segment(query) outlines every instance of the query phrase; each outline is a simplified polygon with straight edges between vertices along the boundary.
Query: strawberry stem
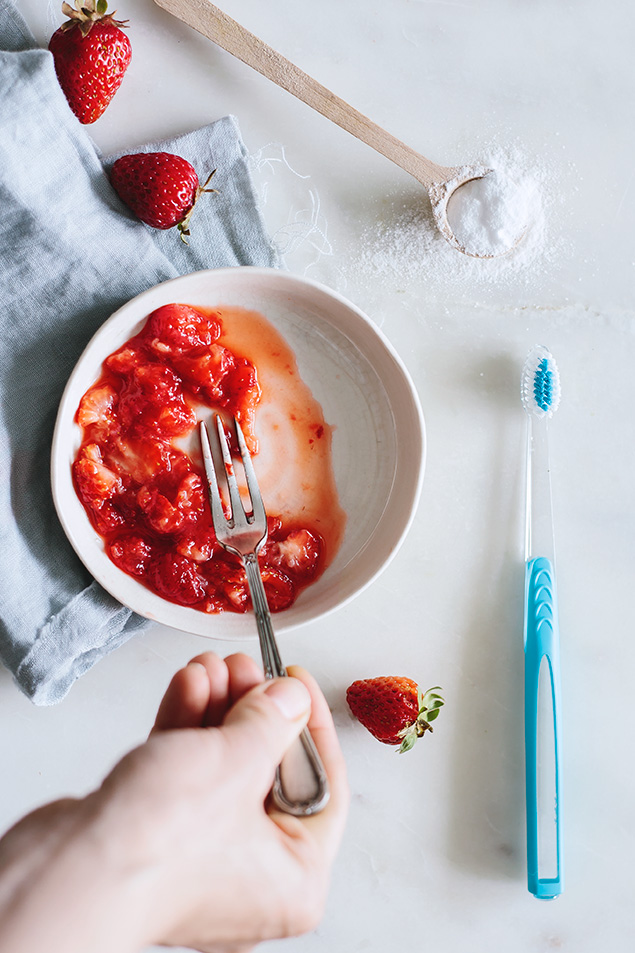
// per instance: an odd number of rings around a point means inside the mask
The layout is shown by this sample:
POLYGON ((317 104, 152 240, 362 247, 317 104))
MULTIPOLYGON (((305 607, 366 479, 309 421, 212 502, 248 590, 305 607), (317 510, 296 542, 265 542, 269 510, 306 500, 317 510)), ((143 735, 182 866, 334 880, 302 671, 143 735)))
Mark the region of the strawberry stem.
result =
POLYGON ((445 699, 438 693, 441 689, 438 685, 422 693, 420 689, 417 690, 418 705, 419 709, 416 720, 399 733, 402 741, 397 753, 403 753, 411 749, 417 740, 424 735, 426 731, 434 732, 430 722, 436 719, 445 699))
POLYGON ((66 2, 62 2, 62 13, 69 18, 62 24, 61 29, 65 31, 78 27, 83 37, 87 36, 95 23, 100 22, 114 25, 118 27, 125 27, 128 22, 114 19, 115 10, 112 14, 107 14, 107 0, 75 0, 75 8, 66 2))
POLYGON ((201 194, 206 193, 214 193, 218 194, 218 190, 207 187, 217 169, 213 169, 202 186, 197 187, 194 199, 191 205, 187 210, 184 216, 177 225, 181 240, 187 245, 188 243, 186 237, 190 235, 189 222, 195 206, 201 194))

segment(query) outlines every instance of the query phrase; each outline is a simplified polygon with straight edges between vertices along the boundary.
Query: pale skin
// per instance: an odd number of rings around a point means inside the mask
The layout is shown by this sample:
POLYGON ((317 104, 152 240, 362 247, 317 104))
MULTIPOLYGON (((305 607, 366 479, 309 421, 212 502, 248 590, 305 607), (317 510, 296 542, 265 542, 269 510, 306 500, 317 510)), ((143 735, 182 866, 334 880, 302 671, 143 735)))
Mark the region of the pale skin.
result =
POLYGON ((289 668, 290 677, 265 682, 259 666, 243 653, 224 659, 205 652, 176 673, 167 689, 148 740, 123 758, 98 789, 84 798, 56 801, 25 817, 0 840, 0 931, 3 953, 133 953, 153 944, 188 947, 206 953, 245 953, 262 940, 302 934, 315 928, 323 914, 331 868, 343 834, 349 799, 345 767, 328 706, 314 679, 301 668, 289 668), (331 788, 330 802, 320 814, 303 820, 272 810, 267 797, 275 769, 286 749, 307 723, 323 760, 331 788))

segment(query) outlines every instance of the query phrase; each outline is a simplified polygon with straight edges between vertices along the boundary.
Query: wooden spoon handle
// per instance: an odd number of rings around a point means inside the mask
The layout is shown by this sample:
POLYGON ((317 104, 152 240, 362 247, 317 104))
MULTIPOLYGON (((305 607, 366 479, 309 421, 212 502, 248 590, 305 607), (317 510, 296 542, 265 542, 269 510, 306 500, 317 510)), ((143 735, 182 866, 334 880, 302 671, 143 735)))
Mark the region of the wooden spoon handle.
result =
POLYGON ((153 0, 157 5, 212 40, 219 46, 298 98, 406 171, 427 188, 450 178, 454 170, 433 163, 387 132, 301 70, 207 0, 153 0))

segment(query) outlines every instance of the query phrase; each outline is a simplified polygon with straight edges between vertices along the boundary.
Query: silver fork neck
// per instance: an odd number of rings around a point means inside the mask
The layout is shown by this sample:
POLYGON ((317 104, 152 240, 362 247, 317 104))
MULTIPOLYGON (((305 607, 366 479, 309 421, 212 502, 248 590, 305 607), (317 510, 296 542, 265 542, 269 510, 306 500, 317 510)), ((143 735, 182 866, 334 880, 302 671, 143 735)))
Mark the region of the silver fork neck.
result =
POLYGON ((257 555, 252 553, 242 556, 255 615, 263 660, 263 666, 267 677, 277 677, 286 675, 286 671, 281 660, 274 635, 271 617, 258 563, 257 555))

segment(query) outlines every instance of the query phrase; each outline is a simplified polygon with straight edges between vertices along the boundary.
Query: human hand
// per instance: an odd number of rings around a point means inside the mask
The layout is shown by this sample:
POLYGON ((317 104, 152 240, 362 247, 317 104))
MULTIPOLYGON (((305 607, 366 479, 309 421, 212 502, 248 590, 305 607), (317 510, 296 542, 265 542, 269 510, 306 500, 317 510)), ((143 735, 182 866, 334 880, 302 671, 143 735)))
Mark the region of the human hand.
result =
POLYGON ((320 920, 327 893, 330 869, 341 840, 349 800, 344 764, 327 703, 312 677, 299 668, 290 669, 291 678, 266 681, 253 659, 237 653, 224 661, 212 653, 204 653, 175 675, 164 697, 149 741, 121 761, 95 796, 105 828, 126 818, 128 846, 138 850, 140 865, 148 879, 148 922, 154 926, 149 941, 191 947, 206 952, 243 948, 265 939, 294 935, 313 929, 320 920), (330 804, 318 815, 302 820, 274 810, 267 799, 276 766, 307 721, 331 782, 330 804))
POLYGON ((31 950, 46 940, 48 953, 129 952, 152 943, 186 946, 208 953, 238 953, 262 940, 299 934, 315 928, 323 912, 331 866, 340 843, 349 803, 344 763, 326 701, 311 676, 299 668, 290 669, 291 678, 265 681, 259 667, 246 655, 234 655, 225 660, 207 652, 176 673, 163 699, 150 738, 117 765, 98 790, 83 800, 56 802, 25 818, 0 843, 0 916, 8 953, 31 950), (301 819, 273 810, 267 798, 277 763, 307 721, 330 780, 331 800, 321 814, 301 819))

